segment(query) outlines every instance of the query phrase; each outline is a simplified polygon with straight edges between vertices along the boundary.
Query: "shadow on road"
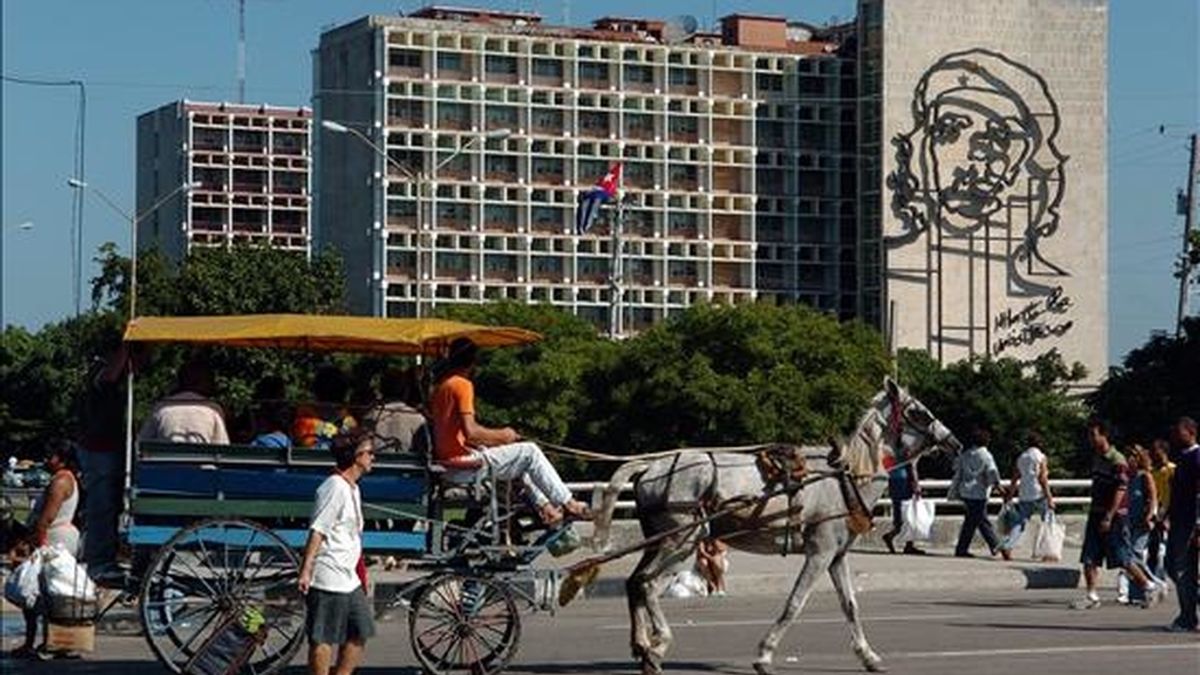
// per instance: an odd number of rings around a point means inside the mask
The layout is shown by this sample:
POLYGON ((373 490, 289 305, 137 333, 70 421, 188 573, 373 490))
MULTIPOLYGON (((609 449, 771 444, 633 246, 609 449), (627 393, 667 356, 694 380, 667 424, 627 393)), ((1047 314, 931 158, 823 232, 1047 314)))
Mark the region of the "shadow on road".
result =
POLYGON ((1101 633, 1131 633, 1160 634, 1164 633, 1163 627, 1157 624, 1134 626, 1101 625, 1057 624, 1016 623, 947 623, 946 626, 976 628, 991 628, 1027 631, 1031 630, 1042 631, 1065 632, 1101 633))

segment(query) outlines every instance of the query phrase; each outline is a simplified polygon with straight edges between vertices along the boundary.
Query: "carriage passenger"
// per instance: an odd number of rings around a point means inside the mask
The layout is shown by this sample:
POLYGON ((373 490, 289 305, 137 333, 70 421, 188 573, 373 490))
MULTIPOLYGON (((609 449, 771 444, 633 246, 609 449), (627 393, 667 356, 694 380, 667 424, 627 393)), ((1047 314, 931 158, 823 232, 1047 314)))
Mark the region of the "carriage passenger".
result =
POLYGON ((430 402, 434 433, 436 459, 443 464, 452 464, 475 458, 487 465, 496 477, 503 480, 522 479, 544 523, 554 525, 561 521, 565 514, 579 520, 591 516, 587 506, 573 497, 553 466, 535 443, 521 441, 520 435, 510 427, 490 428, 478 423, 475 413, 474 387, 470 378, 479 352, 477 347, 469 338, 458 338, 452 342, 447 357, 435 367, 436 384, 430 402))
POLYGON ((334 437, 356 427, 357 422, 344 405, 350 387, 347 379, 340 369, 332 365, 326 365, 319 369, 313 379, 312 392, 315 400, 312 404, 301 406, 296 412, 292 428, 292 439, 296 447, 326 449, 331 448, 334 437))
POLYGON ((180 369, 175 391, 157 403, 149 418, 145 421, 139 432, 139 440, 159 440, 181 443, 230 444, 224 420, 224 412, 221 406, 210 399, 215 390, 213 375, 206 363, 199 359, 192 359, 180 369))
POLYGON ((426 418, 420 411, 419 380, 415 370, 389 369, 382 374, 380 382, 381 401, 364 415, 364 425, 373 431, 381 451, 408 453, 414 452, 424 445, 423 439, 425 432, 426 418))

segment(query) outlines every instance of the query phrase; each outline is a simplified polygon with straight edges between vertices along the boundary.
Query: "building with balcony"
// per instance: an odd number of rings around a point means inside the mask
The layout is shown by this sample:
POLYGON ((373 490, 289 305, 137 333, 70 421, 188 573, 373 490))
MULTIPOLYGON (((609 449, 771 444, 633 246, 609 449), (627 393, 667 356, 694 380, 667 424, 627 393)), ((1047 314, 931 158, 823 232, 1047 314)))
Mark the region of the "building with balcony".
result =
POLYGON ((192 190, 179 193, 139 223, 139 247, 155 246, 178 261, 194 246, 266 245, 307 254, 310 247, 310 142, 312 115, 310 109, 221 103, 202 103, 183 100, 171 103, 137 117, 137 213, 142 213, 185 182, 196 184, 192 190))
POLYGON ((675 34, 664 21, 603 17, 589 28, 547 27, 535 14, 433 7, 408 16, 370 16, 324 33, 314 54, 314 116, 349 127, 366 136, 380 151, 349 134, 320 130, 315 138, 317 242, 334 244, 346 258, 351 306, 359 312, 391 316, 427 314, 435 305, 502 299, 554 303, 609 329, 613 304, 620 306, 618 326, 636 332, 695 302, 803 302, 846 317, 857 314, 855 52, 843 46, 854 25, 827 31, 789 24, 783 18, 737 15, 722 19, 722 33, 675 34), (612 235, 617 208, 605 207, 592 230, 580 237, 573 232, 576 199, 616 162, 623 164, 623 218, 619 242, 612 235), (613 298, 613 245, 621 249, 620 297, 613 298), (512 130, 504 139, 483 136, 498 129, 512 130))

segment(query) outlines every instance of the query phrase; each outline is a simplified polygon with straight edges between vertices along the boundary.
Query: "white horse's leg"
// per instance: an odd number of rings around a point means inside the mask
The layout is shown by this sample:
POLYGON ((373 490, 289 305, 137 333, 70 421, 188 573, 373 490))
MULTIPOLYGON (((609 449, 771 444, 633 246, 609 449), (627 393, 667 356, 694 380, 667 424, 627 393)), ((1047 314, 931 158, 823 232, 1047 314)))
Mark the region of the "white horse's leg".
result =
POLYGON ((643 581, 645 570, 659 554, 661 547, 653 546, 642 551, 642 556, 631 575, 627 579, 625 584, 631 631, 630 640, 630 645, 633 658, 637 661, 643 661, 650 648, 649 625, 649 617, 646 605, 646 594, 643 581))
POLYGON ((866 639, 859 614, 848 563, 846 556, 847 547, 833 559, 830 569, 830 575, 852 634, 854 650, 867 670, 873 672, 882 672, 886 670, 882 663, 881 657, 873 651, 866 639))
POLYGON ((646 582, 643 586, 647 608, 652 628, 650 647, 644 667, 649 666, 649 672, 661 673, 665 657, 673 641, 673 633, 662 610, 660 598, 676 572, 684 568, 691 559, 695 549, 696 536, 690 535, 682 541, 669 543, 665 546, 656 566, 646 574, 646 582))
MULTIPOLYGON (((783 612, 760 643, 758 656, 753 665, 756 672, 760 675, 769 675, 775 651, 784 634, 803 609, 820 574, 828 569, 835 550, 835 544, 831 541, 821 544, 815 543, 816 531, 806 544, 806 560, 790 594, 783 612)), ((821 537, 822 542, 832 539, 827 535, 821 537)))

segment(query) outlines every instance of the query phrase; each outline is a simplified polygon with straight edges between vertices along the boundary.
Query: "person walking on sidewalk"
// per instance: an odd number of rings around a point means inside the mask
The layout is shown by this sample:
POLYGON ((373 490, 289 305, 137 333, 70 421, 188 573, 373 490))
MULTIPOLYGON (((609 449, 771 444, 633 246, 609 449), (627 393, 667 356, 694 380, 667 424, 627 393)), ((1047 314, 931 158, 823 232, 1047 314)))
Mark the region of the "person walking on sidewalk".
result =
POLYGON ((1094 453, 1089 511, 1085 527, 1081 556, 1087 590, 1084 598, 1072 604, 1075 609, 1090 609, 1099 607, 1101 603, 1097 590, 1100 565, 1106 563, 1109 569, 1124 569, 1135 584, 1146 592, 1141 606, 1147 607, 1157 603, 1165 591, 1162 585, 1152 582, 1134 562, 1130 539, 1128 516, 1128 488, 1130 473, 1125 458, 1111 445, 1109 428, 1103 420, 1092 419, 1087 424, 1088 441, 1094 453))
POLYGON ((1167 520, 1171 499, 1171 484, 1176 465, 1170 460, 1169 442, 1164 438, 1157 438, 1153 441, 1150 452, 1153 465, 1151 472, 1158 500, 1158 509, 1148 545, 1148 566, 1152 574, 1158 579, 1166 579, 1166 558, 1167 520))
POLYGON ((1176 587, 1180 611, 1168 629, 1174 632, 1196 632, 1200 624, 1197 609, 1198 596, 1197 588, 1200 536, 1200 507, 1197 503, 1200 478, 1200 447, 1197 443, 1197 424, 1192 418, 1182 417, 1175 424, 1172 431, 1176 452, 1174 456, 1175 470, 1171 483, 1168 522, 1167 569, 1176 587))
MULTIPOLYGON (((1134 562, 1153 583, 1162 584, 1162 580, 1154 575, 1148 565, 1148 548, 1150 536, 1158 506, 1158 498, 1151 472, 1151 462, 1148 451, 1137 443, 1127 448, 1131 474, 1128 491, 1130 536, 1131 548, 1134 562)), ((1118 579, 1118 603, 1123 594, 1132 604, 1141 604, 1144 599, 1144 594, 1141 589, 1135 586, 1130 589, 1129 578, 1122 570, 1118 579)))
POLYGON ((1013 550, 1021 538, 1034 513, 1038 514, 1044 527, 1049 513, 1054 510, 1054 500, 1050 489, 1048 475, 1048 459, 1041 449, 1044 444, 1040 434, 1032 430, 1027 437, 1027 448, 1017 458, 1008 492, 1005 496, 1006 502, 1015 494, 1017 498, 1016 514, 1017 518, 1006 537, 1001 543, 999 549, 1005 560, 1011 560, 1013 550))
MULTIPOLYGON (((921 495, 916 463, 898 462, 890 457, 885 457, 884 461, 888 471, 888 493, 891 500, 893 528, 881 537, 891 554, 896 554, 894 539, 901 532, 903 524, 903 502, 912 499, 919 499, 921 495)), ((925 551, 919 548, 910 540, 905 543, 903 553, 910 555, 926 555, 925 551)))
POLYGON ((966 512, 955 550, 955 557, 966 558, 974 557, 969 550, 976 529, 986 542, 992 555, 997 553, 1000 543, 986 512, 988 498, 1000 483, 1000 476, 994 459, 987 447, 991 439, 990 430, 979 425, 972 433, 972 447, 955 459, 955 472, 949 491, 950 498, 958 498, 964 503, 966 512))
POLYGON ((372 470, 375 452, 371 436, 362 428, 352 428, 334 437, 332 447, 336 469, 318 488, 307 541, 299 574, 299 590, 305 595, 307 608, 306 632, 309 643, 308 662, 312 675, 330 675, 334 644, 338 647, 335 675, 351 675, 361 660, 367 640, 375 634, 375 627, 366 592, 362 547, 363 518, 358 480, 372 470))

